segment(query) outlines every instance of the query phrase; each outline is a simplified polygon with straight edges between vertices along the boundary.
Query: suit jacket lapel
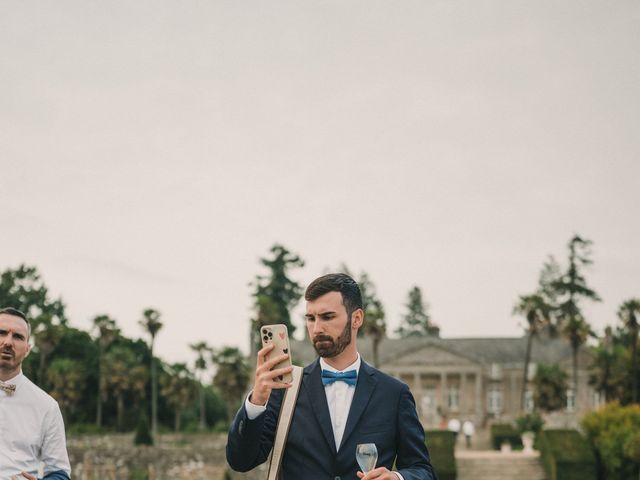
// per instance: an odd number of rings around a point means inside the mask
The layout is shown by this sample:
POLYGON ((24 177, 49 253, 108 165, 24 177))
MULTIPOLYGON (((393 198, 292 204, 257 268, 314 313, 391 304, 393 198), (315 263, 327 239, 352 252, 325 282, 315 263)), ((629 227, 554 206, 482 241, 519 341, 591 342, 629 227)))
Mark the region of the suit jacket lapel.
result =
POLYGON ((325 391, 321 379, 321 368, 317 359, 316 361, 304 369, 303 385, 309 397, 312 408, 325 438, 333 453, 337 453, 330 415, 325 391))
POLYGON ((359 420, 366 408, 377 383, 374 370, 362 360, 358 375, 358 379, 353 399, 351 405, 340 447, 341 448, 352 433, 359 420))

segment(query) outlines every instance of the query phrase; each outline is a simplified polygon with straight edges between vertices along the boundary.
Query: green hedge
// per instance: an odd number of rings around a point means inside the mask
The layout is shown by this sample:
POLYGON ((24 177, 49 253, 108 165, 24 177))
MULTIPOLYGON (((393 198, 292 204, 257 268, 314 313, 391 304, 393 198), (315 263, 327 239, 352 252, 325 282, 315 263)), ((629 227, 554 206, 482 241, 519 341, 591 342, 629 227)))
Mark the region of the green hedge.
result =
POLYGON ((593 451, 587 441, 577 430, 543 430, 538 436, 538 445, 540 449, 542 461, 548 476, 549 480, 597 480, 597 470, 596 461, 593 451))
POLYGON ((431 462, 435 470, 438 480, 456 480, 457 476, 457 471, 454 453, 455 441, 455 433, 447 430, 432 430, 426 432, 426 442, 429 452, 431 458, 431 462))
POLYGON ((490 429, 491 443, 494 449, 500 450, 502 443, 510 443, 512 449, 522 449, 523 446, 520 434, 517 432, 511 424, 493 424, 490 429))
POLYGON ((589 413, 583 418, 582 423, 585 433, 595 451, 601 478, 608 480, 625 480, 629 479, 638 480, 640 471, 640 405, 633 405, 621 406, 616 403, 609 403, 598 410, 589 413))

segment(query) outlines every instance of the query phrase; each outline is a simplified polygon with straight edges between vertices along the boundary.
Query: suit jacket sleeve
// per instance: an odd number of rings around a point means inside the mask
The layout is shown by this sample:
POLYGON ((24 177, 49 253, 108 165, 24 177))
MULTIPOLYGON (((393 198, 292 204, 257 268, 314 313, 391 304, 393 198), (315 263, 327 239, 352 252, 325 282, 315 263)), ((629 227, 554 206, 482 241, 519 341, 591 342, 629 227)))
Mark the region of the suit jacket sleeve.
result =
POLYGON ((396 442, 397 448, 396 468, 405 480, 438 480, 430 462, 429 454, 426 446, 424 430, 418 418, 414 399, 408 387, 404 384, 398 401, 397 418, 398 425, 396 442))
POLYGON ((236 415, 229 431, 226 452, 227 461, 233 470, 241 472, 246 472, 265 462, 271 451, 274 441, 278 417, 283 396, 283 392, 275 389, 271 394, 267 405, 267 409, 263 414, 252 420, 248 418, 246 410, 243 404, 236 415))

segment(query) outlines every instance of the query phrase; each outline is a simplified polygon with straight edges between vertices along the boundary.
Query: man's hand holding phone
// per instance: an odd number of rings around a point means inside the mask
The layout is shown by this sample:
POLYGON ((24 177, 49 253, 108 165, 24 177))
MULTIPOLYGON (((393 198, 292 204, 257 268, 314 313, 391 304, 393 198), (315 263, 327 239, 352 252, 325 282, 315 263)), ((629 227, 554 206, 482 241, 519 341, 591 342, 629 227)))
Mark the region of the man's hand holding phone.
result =
POLYGON ((257 354, 257 363, 253 390, 249 401, 255 405, 264 405, 266 404, 273 389, 278 389, 289 388, 291 384, 280 380, 278 377, 282 377, 292 372, 293 368, 290 363, 290 354, 281 354, 269 359, 269 353, 276 347, 272 342, 263 347, 257 354), (273 368, 278 364, 289 360, 289 366, 281 368, 273 368))

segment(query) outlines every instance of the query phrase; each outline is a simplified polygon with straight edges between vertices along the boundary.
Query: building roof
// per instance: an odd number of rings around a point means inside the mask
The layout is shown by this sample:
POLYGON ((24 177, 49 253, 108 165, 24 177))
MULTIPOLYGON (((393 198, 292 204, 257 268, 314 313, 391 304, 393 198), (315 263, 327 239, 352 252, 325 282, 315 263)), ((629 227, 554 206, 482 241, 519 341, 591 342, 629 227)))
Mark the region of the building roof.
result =
MULTIPOLYGON (((411 337, 404 339, 383 339, 379 346, 379 359, 382 366, 406 355, 423 349, 438 348, 480 364, 523 364, 526 348, 527 337, 461 338, 419 337, 411 337)), ((563 338, 535 337, 532 345, 531 362, 545 364, 559 363, 571 356, 571 348, 563 338)), ((316 354, 309 340, 300 341, 292 340, 291 345, 294 361, 304 364, 308 364, 316 358, 316 354)), ((364 360, 372 364, 372 341, 367 338, 358 338, 358 349, 364 360)))

